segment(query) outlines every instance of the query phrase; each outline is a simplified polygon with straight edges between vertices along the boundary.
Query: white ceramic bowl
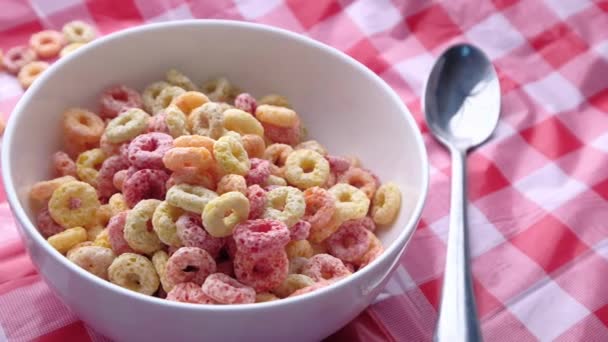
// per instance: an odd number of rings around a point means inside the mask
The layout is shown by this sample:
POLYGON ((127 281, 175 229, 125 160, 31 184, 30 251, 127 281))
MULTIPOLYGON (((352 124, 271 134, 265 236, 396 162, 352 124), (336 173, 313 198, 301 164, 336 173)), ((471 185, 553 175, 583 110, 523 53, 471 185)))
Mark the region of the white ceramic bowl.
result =
POLYGON ((334 49, 307 38, 271 27, 232 21, 184 21, 143 26, 113 34, 95 41, 55 64, 27 91, 12 113, 4 137, 2 152, 2 175, 9 201, 31 258, 46 281, 72 310, 95 330, 118 341, 213 340, 266 340, 315 341, 333 333, 359 314, 380 292, 400 257, 418 221, 427 192, 428 164, 423 141, 413 118, 398 96, 377 76, 356 61, 334 49), (101 90, 113 84, 122 83, 141 89, 147 84, 163 78, 165 70, 175 66, 198 82, 211 77, 223 75, 255 96, 278 92, 288 97, 301 116, 312 137, 324 144, 334 154, 355 154, 384 181, 392 180, 398 183, 403 193, 402 211, 393 226, 379 233, 387 251, 369 266, 342 281, 313 293, 285 300, 259 304, 228 306, 201 306, 171 302, 134 293, 97 278, 74 265, 50 247, 36 229, 28 199, 28 190, 35 182, 49 178, 49 156, 61 147, 60 117, 67 107, 82 106, 97 110, 97 99, 101 90))

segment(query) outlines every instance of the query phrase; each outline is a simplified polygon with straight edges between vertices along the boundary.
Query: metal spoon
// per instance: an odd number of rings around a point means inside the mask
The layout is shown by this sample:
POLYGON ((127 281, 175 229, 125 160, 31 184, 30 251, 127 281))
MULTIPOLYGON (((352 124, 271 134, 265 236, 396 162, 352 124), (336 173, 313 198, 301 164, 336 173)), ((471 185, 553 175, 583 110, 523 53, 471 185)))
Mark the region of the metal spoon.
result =
POLYGON ((430 130, 439 141, 449 149, 452 157, 452 172, 451 205, 446 261, 442 292, 442 297, 434 340, 439 342, 482 341, 477 315, 471 276, 469 257, 468 233, 466 215, 466 154, 468 150, 480 144, 490 137, 498 122, 500 109, 500 89, 497 74, 492 64, 482 51, 475 47, 467 44, 460 44, 447 49, 436 62, 427 81, 423 102, 427 122, 430 130))

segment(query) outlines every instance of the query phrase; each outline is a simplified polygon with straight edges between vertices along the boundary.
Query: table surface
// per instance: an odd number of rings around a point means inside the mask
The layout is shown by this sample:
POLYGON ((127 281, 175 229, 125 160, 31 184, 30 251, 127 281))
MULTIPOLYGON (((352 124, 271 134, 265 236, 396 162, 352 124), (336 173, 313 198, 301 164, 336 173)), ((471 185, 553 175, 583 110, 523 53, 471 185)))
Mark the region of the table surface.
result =
MULTIPOLYGON (((373 306, 328 340, 370 341, 375 340, 430 341, 437 314, 448 224, 449 200, 449 154, 428 134, 419 103, 422 86, 436 56, 451 43, 466 41, 479 45, 490 56, 499 73, 503 97, 501 121, 492 140, 468 156, 469 223, 471 231, 474 281, 483 334, 487 341, 608 341, 608 290, 603 281, 608 279, 608 38, 608 2, 584 0, 503 0, 483 1, 364 0, 360 1, 252 0, 220 0, 211 2, 174 0, 122 0, 119 7, 109 0, 2 0, 0 16, 0 49, 27 43, 31 34, 43 29, 60 29, 65 22, 79 18, 95 25, 102 34, 150 22, 196 18, 223 18, 264 23, 301 33, 338 48, 368 66, 394 88, 413 113, 423 134, 431 162, 431 188, 422 219, 393 278, 373 306)), ((17 235, 4 192, 0 190, 0 340, 23 341, 105 340, 86 326, 56 298, 35 271, 17 235)), ((22 92, 15 78, 0 71, 0 109, 7 117, 22 92)))

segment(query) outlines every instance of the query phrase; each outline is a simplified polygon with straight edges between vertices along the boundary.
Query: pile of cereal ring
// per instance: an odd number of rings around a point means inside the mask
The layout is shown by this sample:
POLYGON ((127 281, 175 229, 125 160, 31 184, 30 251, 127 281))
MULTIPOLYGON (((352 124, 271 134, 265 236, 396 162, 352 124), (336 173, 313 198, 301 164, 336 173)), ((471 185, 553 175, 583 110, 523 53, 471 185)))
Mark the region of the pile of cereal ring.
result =
POLYGON ((63 114, 64 150, 53 154, 52 163, 56 178, 34 184, 30 194, 37 216, 37 227, 51 246, 88 272, 129 290, 174 301, 203 304, 242 304, 275 300, 307 293, 328 285, 363 268, 383 252, 382 244, 375 234, 376 227, 391 224, 400 211, 401 194, 395 183, 382 184, 372 172, 362 167, 357 158, 332 155, 316 140, 305 140, 302 122, 285 97, 273 94, 257 99, 234 86, 225 78, 210 80, 200 87, 177 69, 167 71, 166 79, 149 85, 142 93, 123 85, 112 86, 100 95, 98 113, 82 108, 69 108, 63 114))

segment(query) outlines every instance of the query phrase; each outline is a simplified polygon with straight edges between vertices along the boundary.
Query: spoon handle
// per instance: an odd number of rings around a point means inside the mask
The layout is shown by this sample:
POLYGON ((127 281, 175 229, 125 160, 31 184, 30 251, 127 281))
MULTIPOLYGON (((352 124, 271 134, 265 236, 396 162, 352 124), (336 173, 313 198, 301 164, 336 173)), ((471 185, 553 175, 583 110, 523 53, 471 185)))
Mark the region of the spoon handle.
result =
POLYGON ((451 148, 452 162, 452 176, 450 222, 446 258, 446 262, 442 290, 442 295, 437 326, 434 337, 434 341, 441 342, 469 342, 482 341, 477 315, 470 268, 469 256, 468 233, 466 218, 466 152, 455 148, 451 148))

